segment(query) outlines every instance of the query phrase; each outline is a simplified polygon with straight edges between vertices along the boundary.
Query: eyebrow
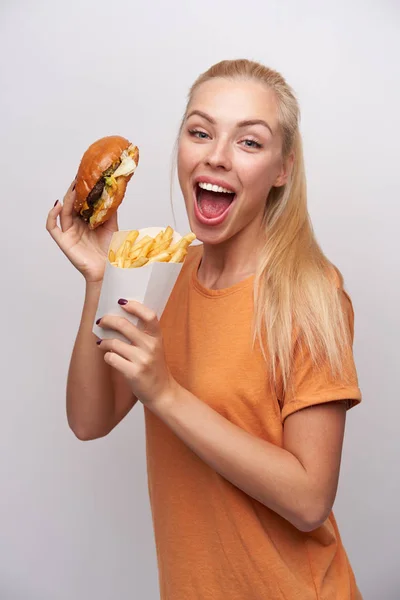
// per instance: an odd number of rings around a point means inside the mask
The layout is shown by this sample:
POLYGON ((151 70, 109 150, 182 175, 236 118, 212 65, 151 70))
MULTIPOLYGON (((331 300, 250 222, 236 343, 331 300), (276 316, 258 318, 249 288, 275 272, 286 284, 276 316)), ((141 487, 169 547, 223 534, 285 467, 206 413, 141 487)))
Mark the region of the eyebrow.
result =
MULTIPOLYGON (((272 136, 273 134, 272 130, 270 126, 265 120, 261 119, 252 119, 250 120, 246 120, 238 122, 236 126, 240 128, 253 125, 262 125, 266 127, 270 132, 272 136)), ((187 115, 187 120, 192 116, 196 115, 201 117, 208 121, 215 126, 216 121, 210 116, 202 111, 198 110, 194 110, 187 115)))

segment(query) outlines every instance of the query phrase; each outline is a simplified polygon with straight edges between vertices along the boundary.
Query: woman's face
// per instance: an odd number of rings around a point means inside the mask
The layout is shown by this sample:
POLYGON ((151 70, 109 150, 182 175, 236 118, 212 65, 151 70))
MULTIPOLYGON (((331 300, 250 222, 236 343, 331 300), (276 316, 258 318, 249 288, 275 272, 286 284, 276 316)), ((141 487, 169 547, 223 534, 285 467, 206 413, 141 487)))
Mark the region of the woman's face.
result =
POLYGON ((190 103, 179 141, 178 158, 178 175, 185 202, 191 229, 202 243, 219 244, 242 232, 257 236, 261 225, 267 197, 272 186, 282 186, 287 180, 287 169, 282 158, 282 140, 278 120, 278 109, 275 93, 261 83, 249 80, 230 80, 215 78, 199 86, 190 103))

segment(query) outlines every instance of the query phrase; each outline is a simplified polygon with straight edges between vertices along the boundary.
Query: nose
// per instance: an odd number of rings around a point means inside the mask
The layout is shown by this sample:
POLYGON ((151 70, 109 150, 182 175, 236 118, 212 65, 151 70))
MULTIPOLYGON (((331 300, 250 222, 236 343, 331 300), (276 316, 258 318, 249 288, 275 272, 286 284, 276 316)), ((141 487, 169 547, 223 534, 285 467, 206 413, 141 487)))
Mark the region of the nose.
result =
POLYGON ((207 165, 214 169, 222 169, 227 171, 231 170, 232 166, 231 156, 230 151, 229 144, 227 140, 220 139, 218 140, 214 140, 213 143, 208 146, 208 152, 205 158, 206 165, 207 165))

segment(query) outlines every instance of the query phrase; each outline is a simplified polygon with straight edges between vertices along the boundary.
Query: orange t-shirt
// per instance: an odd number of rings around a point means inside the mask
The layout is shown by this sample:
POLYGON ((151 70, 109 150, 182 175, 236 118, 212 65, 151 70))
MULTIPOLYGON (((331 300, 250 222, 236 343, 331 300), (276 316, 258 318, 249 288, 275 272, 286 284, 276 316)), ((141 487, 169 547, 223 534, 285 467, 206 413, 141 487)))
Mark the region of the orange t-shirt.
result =
MULTIPOLYGON (((161 600, 348 600, 361 598, 333 515, 318 529, 309 533, 301 532, 286 520, 227 481, 203 461, 156 416, 145 407, 148 479, 158 562, 161 600)), ((281 402, 271 393, 265 361, 260 351, 252 347, 253 288, 254 278, 249 278, 227 289, 209 291, 200 284, 197 273, 202 254, 202 246, 194 246, 188 255, 161 320, 167 360, 173 376, 184 387, 226 418, 250 433, 279 446, 283 445, 283 421, 291 413, 303 407, 334 400, 350 400, 349 407, 361 400, 352 354, 346 360, 346 381, 333 381, 326 369, 314 370, 307 355, 297 367, 296 391, 281 402)), ((353 315, 351 303, 346 294, 350 328, 353 336, 353 315)))

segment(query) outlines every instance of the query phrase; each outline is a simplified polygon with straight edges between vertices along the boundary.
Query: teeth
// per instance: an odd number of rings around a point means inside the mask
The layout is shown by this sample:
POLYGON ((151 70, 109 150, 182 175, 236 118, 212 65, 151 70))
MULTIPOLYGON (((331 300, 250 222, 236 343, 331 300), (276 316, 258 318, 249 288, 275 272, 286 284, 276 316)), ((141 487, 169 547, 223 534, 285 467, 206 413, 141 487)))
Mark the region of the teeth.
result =
POLYGON ((210 191, 222 193, 228 193, 232 194, 235 192, 232 192, 232 191, 219 186, 208 183, 199 182, 199 187, 208 191, 210 191))

